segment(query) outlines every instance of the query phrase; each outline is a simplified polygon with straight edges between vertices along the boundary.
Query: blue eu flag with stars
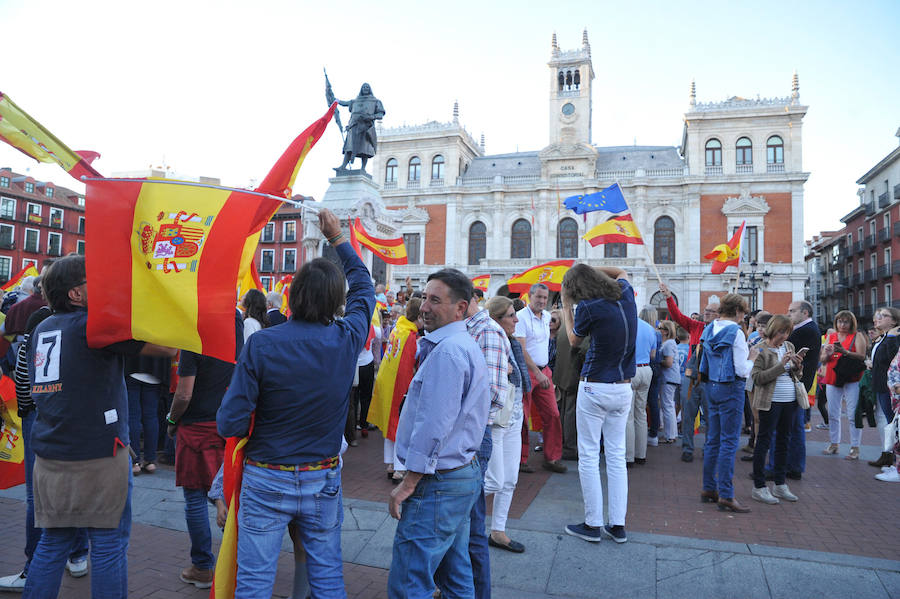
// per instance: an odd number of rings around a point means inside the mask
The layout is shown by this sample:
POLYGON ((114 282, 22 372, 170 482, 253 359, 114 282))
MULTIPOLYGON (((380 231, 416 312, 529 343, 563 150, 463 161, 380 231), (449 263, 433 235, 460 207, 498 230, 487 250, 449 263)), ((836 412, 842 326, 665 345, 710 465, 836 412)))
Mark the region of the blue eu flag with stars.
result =
POLYGON ((613 185, 598 192, 586 195, 577 195, 566 198, 564 202, 566 208, 573 210, 578 214, 601 210, 616 214, 628 211, 628 206, 618 183, 614 183, 613 185))

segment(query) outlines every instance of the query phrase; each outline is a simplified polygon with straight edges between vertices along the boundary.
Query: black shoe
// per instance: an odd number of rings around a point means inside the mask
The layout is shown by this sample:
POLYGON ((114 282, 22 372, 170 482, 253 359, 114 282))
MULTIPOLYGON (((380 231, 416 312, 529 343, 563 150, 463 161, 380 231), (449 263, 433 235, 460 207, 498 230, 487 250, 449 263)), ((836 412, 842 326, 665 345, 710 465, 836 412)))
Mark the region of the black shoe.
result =
POLYGON ((681 456, 681 461, 689 463, 693 461, 693 457, 692 453, 683 452, 681 456))
POLYGON ((542 445, 538 445, 534 447, 534 451, 537 452, 541 452, 543 451, 543 447, 542 445))
POLYGON ((618 543, 626 543, 627 538, 624 526, 620 525, 612 526, 606 524, 602 531, 604 535, 618 543))
POLYGON ((786 474, 786 478, 794 480, 801 480, 802 478, 802 473, 799 471, 787 471, 786 474))
POLYGON ((740 461, 747 462, 752 462, 754 458, 753 457, 752 455, 744 455, 740 457, 740 461))
POLYGON ((525 551, 525 547, 523 544, 513 540, 510 540, 508 544, 503 544, 496 541, 488 534, 488 543, 490 546, 502 549, 515 553, 522 553, 525 551))
POLYGON ((639 465, 643 465, 646 464, 646 458, 635 458, 635 463, 639 465))

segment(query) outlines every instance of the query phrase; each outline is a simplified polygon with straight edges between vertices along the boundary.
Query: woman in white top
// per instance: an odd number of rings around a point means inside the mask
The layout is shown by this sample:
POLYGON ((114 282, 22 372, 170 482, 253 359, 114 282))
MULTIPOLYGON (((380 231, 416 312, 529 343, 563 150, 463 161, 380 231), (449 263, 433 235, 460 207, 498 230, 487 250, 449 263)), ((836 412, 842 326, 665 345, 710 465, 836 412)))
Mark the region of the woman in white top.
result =
POLYGON ((659 322, 658 329, 662 335, 663 341, 660 351, 662 357, 661 364, 662 368, 661 375, 661 391, 660 395, 665 438, 658 441, 664 443, 673 443, 678 435, 678 428, 675 409, 675 398, 678 393, 681 382, 680 368, 676 361, 677 354, 676 333, 675 323, 668 320, 659 322))
POLYGON ((754 500, 769 504, 778 504, 780 498, 790 501, 797 501, 797 497, 789 490, 785 482, 788 445, 795 413, 798 408, 795 382, 799 379, 802 368, 802 356, 796 353, 793 345, 787 340, 793 329, 791 320, 781 314, 770 317, 763 335, 764 340, 751 372, 753 387, 751 402, 752 407, 758 414, 758 432, 753 457, 754 488, 751 495, 754 500), (773 472, 775 480, 775 489, 771 493, 767 487, 764 468, 773 432, 776 431, 773 472))
POLYGON ((268 319, 266 313, 266 297, 262 292, 256 289, 251 289, 245 295, 242 301, 242 305, 245 311, 244 326, 244 342, 246 342, 252 334, 268 326, 268 319))

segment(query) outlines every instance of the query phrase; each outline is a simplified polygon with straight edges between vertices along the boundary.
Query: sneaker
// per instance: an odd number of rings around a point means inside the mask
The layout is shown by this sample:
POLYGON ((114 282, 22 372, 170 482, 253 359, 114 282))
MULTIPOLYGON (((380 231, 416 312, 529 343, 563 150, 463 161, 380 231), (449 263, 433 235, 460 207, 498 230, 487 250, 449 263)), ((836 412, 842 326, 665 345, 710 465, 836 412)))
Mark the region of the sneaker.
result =
POLYGON ((603 535, 620 544, 627 541, 626 533, 623 525, 612 526, 607 524, 603 529, 603 535))
POLYGON ((26 577, 22 571, 21 573, 0 578, 0 591, 7 591, 22 592, 24 589, 26 581, 26 577))
POLYGON ((900 482, 900 473, 895 467, 890 470, 874 476, 878 480, 886 482, 900 482))
POLYGON ((751 498, 757 501, 768 504, 773 505, 780 503, 779 499, 778 499, 772 495, 767 486, 760 488, 754 488, 751 493, 751 498))
POLYGON ((818 423, 815 427, 816 429, 821 430, 829 430, 829 425, 824 423, 818 423))
POLYGON ((79 578, 85 576, 88 572, 88 561, 86 557, 84 559, 76 561, 67 560, 66 568, 71 576, 75 578, 79 578))
POLYGON ((193 565, 181 571, 180 578, 184 583, 192 584, 197 588, 202 589, 206 589, 212 586, 214 575, 214 570, 200 570, 193 565))
POLYGON ((886 466, 883 466, 881 469, 882 472, 890 472, 890 471, 895 469, 894 466, 890 465, 886 466))
POLYGON ((684 452, 683 452, 681 456, 681 461, 689 463, 693 461, 693 457, 692 453, 684 452))
POLYGON ((647 441, 647 445, 650 446, 657 447, 659 442, 657 437, 648 437, 647 441))
POLYGON ((773 489, 772 494, 776 497, 783 499, 787 501, 794 502, 798 501, 798 497, 792 493, 786 484, 781 485, 775 485, 773 489))
POLYGON ((568 534, 590 542, 601 542, 604 528, 598 527, 589 527, 584 523, 566 525, 565 532, 568 534))

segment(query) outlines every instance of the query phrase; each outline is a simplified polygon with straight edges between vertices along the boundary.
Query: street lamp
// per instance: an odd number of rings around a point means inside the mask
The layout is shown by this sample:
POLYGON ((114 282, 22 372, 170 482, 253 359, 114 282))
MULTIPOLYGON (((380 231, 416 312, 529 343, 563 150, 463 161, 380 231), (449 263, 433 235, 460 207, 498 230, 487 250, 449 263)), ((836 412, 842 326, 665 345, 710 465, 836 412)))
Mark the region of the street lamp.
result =
POLYGON ((760 287, 764 288, 768 285, 771 274, 767 269, 760 273, 757 272, 758 266, 758 262, 754 261, 750 263, 750 273, 742 271, 739 274, 739 282, 738 292, 750 293, 751 301, 750 311, 758 310, 757 291, 760 287))

